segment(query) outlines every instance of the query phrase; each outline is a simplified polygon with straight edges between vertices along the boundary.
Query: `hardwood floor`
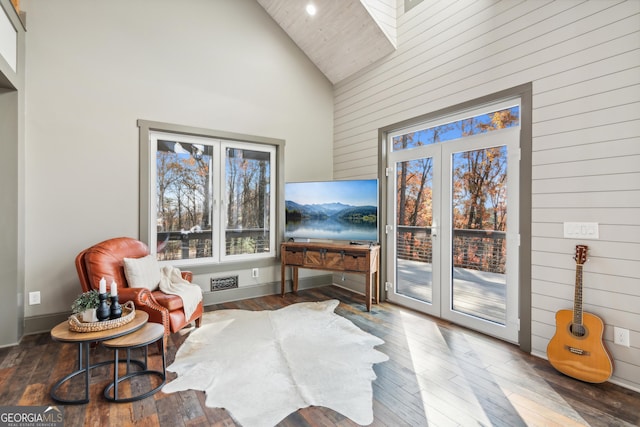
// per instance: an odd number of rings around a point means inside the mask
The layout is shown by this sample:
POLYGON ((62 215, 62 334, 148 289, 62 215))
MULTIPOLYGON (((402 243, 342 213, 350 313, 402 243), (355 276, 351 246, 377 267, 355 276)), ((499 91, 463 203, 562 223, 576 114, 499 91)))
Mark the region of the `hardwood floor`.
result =
MULTIPOLYGON (((339 299, 341 303, 336 311, 363 329, 383 339, 386 343, 376 348, 390 356, 389 361, 375 365, 376 379, 373 384, 374 398, 374 426, 614 426, 640 426, 640 394, 612 384, 589 384, 574 380, 556 372, 547 361, 525 354, 514 346, 430 317, 387 303, 375 305, 370 313, 364 312, 364 298, 333 285, 281 296, 270 296, 207 307, 207 310, 230 308, 254 310, 274 309, 297 302, 339 299)), ((192 391, 169 394, 159 393, 138 402, 110 404, 102 396, 103 389, 111 380, 112 367, 106 366, 91 370, 90 403, 85 405, 65 405, 64 410, 65 426, 232 426, 236 425, 224 409, 206 408, 204 393, 192 391)), ((0 349, 0 405, 55 405, 48 394, 57 380, 73 370, 76 362, 76 345, 53 342, 48 334, 25 336, 20 345, 0 349)), ((278 425, 285 426, 355 426, 353 422, 337 413, 321 407, 309 407, 293 413, 278 425)), ((167 362, 171 363, 179 346, 186 338, 187 332, 172 335, 168 341, 167 362)), ((92 349, 92 362, 112 359, 112 353, 100 345, 92 349)), ((156 348, 150 347, 150 365, 161 368, 161 359, 156 348)), ((134 390, 150 386, 149 380, 140 378, 131 383, 134 390)))

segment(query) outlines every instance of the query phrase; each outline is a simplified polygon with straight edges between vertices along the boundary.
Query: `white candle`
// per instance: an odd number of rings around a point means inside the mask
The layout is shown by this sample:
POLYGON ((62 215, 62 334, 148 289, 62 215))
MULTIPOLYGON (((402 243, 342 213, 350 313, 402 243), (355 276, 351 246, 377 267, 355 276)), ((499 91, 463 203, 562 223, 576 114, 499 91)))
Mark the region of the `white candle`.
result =
POLYGON ((106 293, 106 281, 104 277, 102 277, 99 283, 99 293, 102 294, 106 293))
POLYGON ((115 281, 112 281, 110 289, 111 291, 111 296, 117 296, 117 285, 115 281))

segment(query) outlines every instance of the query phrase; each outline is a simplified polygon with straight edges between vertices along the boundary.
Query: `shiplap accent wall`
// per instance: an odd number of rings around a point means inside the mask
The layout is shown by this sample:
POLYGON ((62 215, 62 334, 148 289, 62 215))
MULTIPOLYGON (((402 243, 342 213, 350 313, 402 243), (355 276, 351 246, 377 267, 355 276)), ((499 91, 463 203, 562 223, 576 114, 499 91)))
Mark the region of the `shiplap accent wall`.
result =
POLYGON ((4 59, 13 71, 15 74, 17 67, 17 46, 18 38, 17 31, 13 26, 7 14, 4 9, 0 6, 0 58, 4 59))
POLYGON ((589 259, 584 268, 584 310, 602 317, 605 323, 605 342, 616 362, 612 381, 640 391, 640 1, 580 1, 576 0, 546 1, 435 0, 422 2, 405 14, 398 9, 398 50, 368 69, 336 85, 334 105, 334 175, 335 179, 377 177, 378 129, 380 128, 525 83, 533 82, 532 249, 532 353, 546 358, 546 346, 555 331, 555 311, 572 307, 576 264, 572 258, 577 243, 589 245, 589 259), (562 238, 564 221, 599 222, 599 240, 581 241, 562 238), (630 330, 630 349, 613 344, 613 325, 630 330))
POLYGON ((397 44, 397 21, 396 0, 361 0, 361 2, 395 47, 397 44))

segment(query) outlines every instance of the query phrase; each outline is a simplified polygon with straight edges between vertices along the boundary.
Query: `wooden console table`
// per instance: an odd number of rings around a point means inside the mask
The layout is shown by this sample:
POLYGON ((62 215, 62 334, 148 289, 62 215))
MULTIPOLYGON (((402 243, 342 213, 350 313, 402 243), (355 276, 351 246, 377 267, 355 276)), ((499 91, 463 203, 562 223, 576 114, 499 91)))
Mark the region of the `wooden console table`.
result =
POLYGON ((285 275, 286 267, 292 267, 292 286, 293 292, 297 292, 298 286, 298 269, 302 268, 340 272, 365 274, 366 279, 365 294, 367 311, 370 311, 372 302, 372 285, 375 285, 375 303, 379 303, 379 263, 380 245, 360 245, 321 243, 286 242, 281 244, 281 290, 283 297, 285 293, 285 275))

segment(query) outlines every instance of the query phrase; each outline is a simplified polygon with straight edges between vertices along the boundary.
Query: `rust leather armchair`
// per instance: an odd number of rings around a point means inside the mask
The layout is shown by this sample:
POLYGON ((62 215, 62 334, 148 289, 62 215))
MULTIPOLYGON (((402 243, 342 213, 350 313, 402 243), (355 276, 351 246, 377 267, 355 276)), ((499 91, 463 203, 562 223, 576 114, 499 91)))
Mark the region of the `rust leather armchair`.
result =
MULTIPOLYGON (((166 294, 159 290, 153 291, 146 288, 133 288, 129 287, 124 271, 124 258, 141 258, 149 255, 149 250, 146 244, 136 239, 125 237, 120 237, 104 241, 84 250, 77 255, 75 262, 83 292, 98 288, 100 279, 104 277, 108 283, 115 281, 118 287, 119 302, 133 301, 137 309, 143 310, 149 314, 149 321, 162 324, 165 330, 165 336, 178 331, 187 325, 195 321, 196 327, 200 326, 203 310, 202 300, 190 318, 186 320, 182 300, 179 296, 166 294)), ((186 281, 192 282, 192 272, 182 271, 182 276, 186 281)))

